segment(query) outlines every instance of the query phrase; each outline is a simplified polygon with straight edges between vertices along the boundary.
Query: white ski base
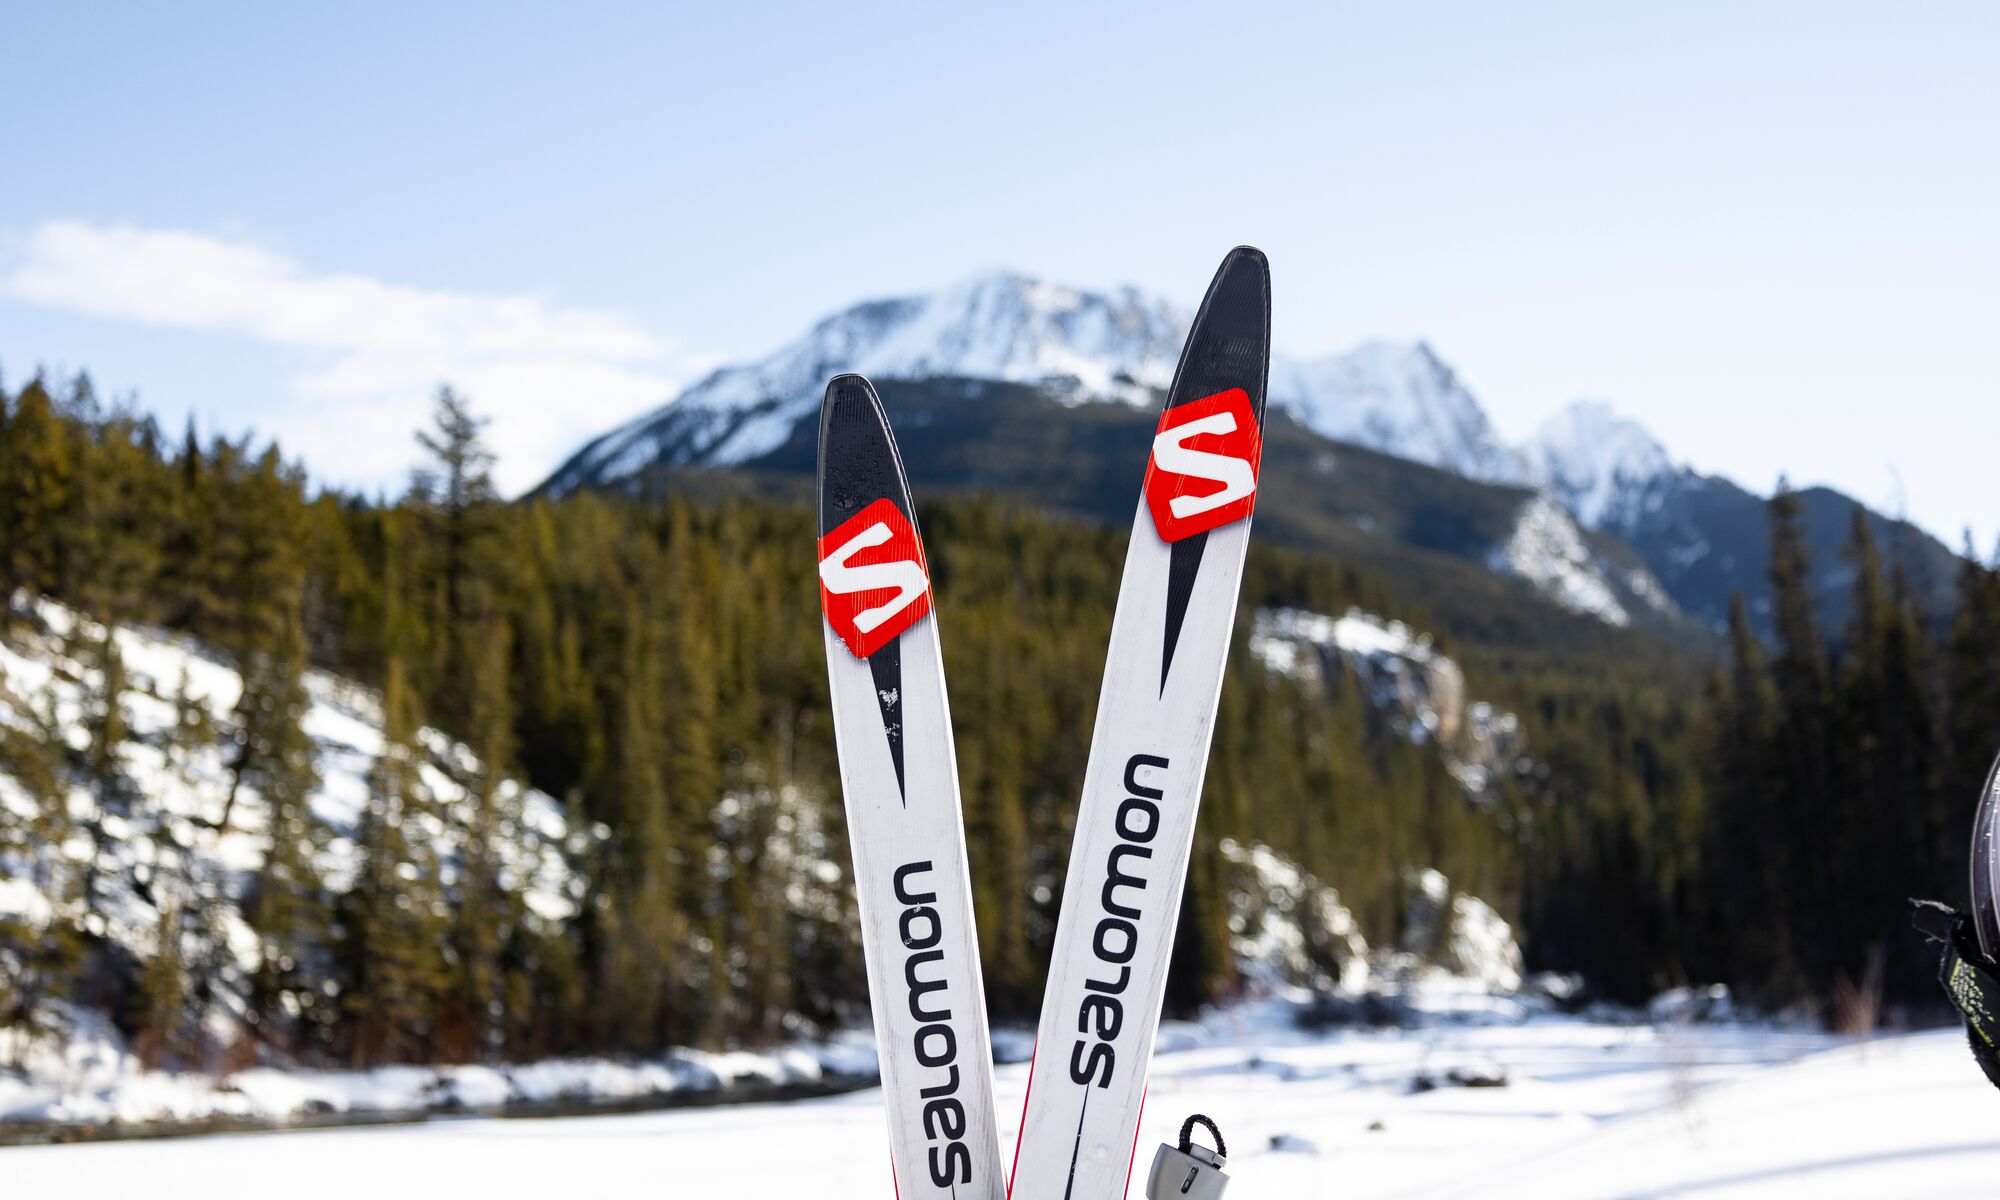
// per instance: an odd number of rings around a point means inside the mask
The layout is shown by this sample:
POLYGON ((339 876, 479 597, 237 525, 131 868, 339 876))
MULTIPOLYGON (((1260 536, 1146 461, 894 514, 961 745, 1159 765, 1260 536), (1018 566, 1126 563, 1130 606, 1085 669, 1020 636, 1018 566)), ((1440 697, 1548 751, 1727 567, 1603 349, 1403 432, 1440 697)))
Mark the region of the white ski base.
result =
POLYGON ((869 663, 852 655, 822 618, 859 912, 890 1129, 897 1193, 902 1199, 1005 1200, 1005 1176, 994 1106, 989 1032, 973 914, 955 755, 935 620, 927 615, 899 636, 904 785, 899 788, 869 663))
POLYGON ((1143 501, 1138 512, 1119 595, 1037 1040, 1035 1074, 1026 1102, 1010 1192, 1011 1200, 1114 1200, 1125 1195, 1135 1155, 1151 1153, 1134 1143, 1164 991, 1251 524, 1243 519, 1210 531, 1164 688, 1161 675, 1172 546, 1160 539, 1143 501))

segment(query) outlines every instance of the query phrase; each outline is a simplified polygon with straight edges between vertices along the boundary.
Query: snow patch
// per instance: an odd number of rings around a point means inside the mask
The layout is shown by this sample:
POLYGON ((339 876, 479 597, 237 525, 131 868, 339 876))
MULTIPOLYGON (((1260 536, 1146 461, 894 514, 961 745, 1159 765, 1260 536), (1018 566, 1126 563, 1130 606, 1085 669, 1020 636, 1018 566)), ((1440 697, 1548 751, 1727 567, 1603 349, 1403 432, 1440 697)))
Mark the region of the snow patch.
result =
POLYGON ((1661 485, 1679 472, 1662 444, 1640 425, 1616 412, 1605 400, 1585 399, 1574 402, 1545 421, 1523 449, 1531 480, 1551 493, 1585 526, 1593 529, 1628 530, 1645 512, 1661 503, 1661 485))
POLYGON ((1471 797, 1485 798, 1499 777, 1522 768, 1526 749, 1518 718, 1483 701, 1467 700, 1463 671, 1454 660, 1436 650, 1429 636, 1404 624, 1353 608, 1339 618, 1303 610, 1260 608, 1254 619, 1248 647, 1268 670, 1322 687, 1335 671, 1352 671, 1370 704, 1389 715, 1392 728, 1417 744, 1437 744, 1449 770, 1471 797))
POLYGON ((1564 608, 1620 627, 1631 624, 1632 616, 1619 601, 1601 565, 1585 543, 1581 530, 1563 507, 1547 494, 1536 494, 1522 506, 1511 536, 1490 556, 1489 565, 1494 571, 1519 577, 1564 608))
POLYGON ((754 459, 781 446, 798 422, 816 412, 828 378, 848 371, 876 378, 972 377, 1043 385, 1071 402, 1114 400, 1147 405, 1170 383, 1190 319, 1181 309, 1128 288, 1099 293, 1049 283, 1001 271, 979 276, 931 294, 863 302, 819 322, 809 332, 754 362, 720 368, 668 404, 594 441, 551 485, 556 492, 626 478, 658 462, 730 465, 754 459))
POLYGON ((1273 359, 1268 402, 1289 411, 1315 432, 1488 482, 1519 484, 1529 478, 1526 461, 1502 443, 1476 398, 1444 361, 1424 342, 1371 341, 1340 355, 1301 361, 1273 359))
MULTIPOLYGON (((192 639, 149 629, 121 627, 110 631, 129 679, 121 701, 130 735, 117 749, 123 773, 144 803, 126 811, 72 785, 67 803, 80 831, 94 823, 97 836, 80 833, 65 846, 0 849, 0 913, 19 916, 38 929, 59 920, 75 922, 141 961, 156 955, 162 901, 211 919, 212 950, 221 954, 216 1002, 202 1019, 223 1046, 231 1042, 259 945, 236 905, 265 854, 267 807, 252 788, 232 789, 233 714, 243 686, 238 673, 192 639), (35 861, 64 858, 91 871, 95 895, 90 910, 60 911, 36 885, 35 861), (215 728, 212 739, 169 757, 164 750, 184 702, 202 711, 215 728)), ((329 833, 314 865, 336 891, 350 883, 359 867, 358 825, 367 792, 366 774, 383 748, 383 715, 377 693, 324 672, 309 671, 303 680, 311 703, 302 723, 313 743, 320 784, 310 799, 313 815, 329 833)), ((64 606, 41 598, 31 606, 35 628, 0 644, 0 723, 31 729, 38 713, 52 718, 74 746, 83 733, 85 704, 101 682, 94 668, 69 655, 65 635, 100 641, 105 629, 64 606)), ((499 841, 501 881, 522 895, 533 919, 552 924, 576 915, 584 882, 570 867, 567 817, 553 798, 509 780, 500 787, 520 825, 499 841)), ((468 783, 481 767, 471 751, 431 728, 417 736, 425 755, 422 772, 442 818, 429 829, 451 874, 466 842, 473 814, 468 783)), ((20 782, 0 770, 0 802, 15 812, 32 811, 20 782)), ((183 953, 209 952, 190 940, 183 953)))

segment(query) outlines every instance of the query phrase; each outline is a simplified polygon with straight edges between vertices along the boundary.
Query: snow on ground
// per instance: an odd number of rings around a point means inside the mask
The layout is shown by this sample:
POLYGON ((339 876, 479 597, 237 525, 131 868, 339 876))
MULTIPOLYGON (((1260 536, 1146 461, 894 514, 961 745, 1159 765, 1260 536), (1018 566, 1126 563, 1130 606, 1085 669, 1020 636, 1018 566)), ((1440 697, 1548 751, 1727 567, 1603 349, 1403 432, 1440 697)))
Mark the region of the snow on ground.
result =
POLYGON ((1497 774, 1524 767, 1525 745, 1517 716, 1468 698, 1464 672, 1456 661, 1436 649, 1429 634, 1416 632, 1404 623, 1351 607, 1342 617, 1289 608, 1257 609, 1248 646, 1269 671, 1323 686, 1330 674, 1341 671, 1353 672, 1370 704, 1391 714, 1391 726, 1417 744, 1437 742, 1452 773, 1475 801, 1486 795, 1497 774))
POLYGON ((1632 619, 1605 578, 1604 570, 1586 545, 1579 527, 1558 502, 1540 493, 1523 505, 1511 538, 1491 555, 1490 566, 1497 572, 1521 577, 1554 602, 1573 612, 1594 617, 1614 626, 1627 626, 1632 619))
MULTIPOLYGON (((259 945, 235 903, 267 853, 268 808, 253 787, 231 788, 237 706, 244 685, 239 674, 192 638, 144 627, 120 627, 111 632, 128 679, 119 701, 131 736, 117 748, 120 768, 130 786, 131 802, 104 810, 82 780, 69 781, 69 810, 80 829, 94 822, 102 833, 97 845, 80 833, 59 850, 75 864, 88 864, 95 877, 95 907, 69 916, 141 961, 156 954, 161 897, 170 897, 185 914, 213 913, 223 964, 218 980, 223 994, 207 1019, 219 1043, 232 1041, 244 981, 255 966, 259 945), (184 706, 205 716, 212 729, 188 747, 169 747, 184 706)), ((321 877, 337 890, 349 885, 360 863, 358 826, 367 801, 367 774, 383 749, 383 716, 378 693, 326 672, 308 671, 303 681, 311 702, 302 723, 313 742, 319 785, 310 798, 312 811, 328 836, 315 857, 321 877)), ((0 643, 0 724, 34 730, 38 716, 60 728, 74 750, 82 748, 87 710, 102 682, 101 672, 78 659, 70 642, 97 642, 104 629, 60 603, 38 598, 31 607, 41 626, 0 643)), ((541 921, 564 921, 576 913, 584 884, 568 860, 581 847, 560 804, 545 794, 506 780, 497 785, 503 809, 511 814, 499 846, 503 880, 541 921)), ((424 753, 420 774, 437 810, 423 827, 443 857, 448 881, 474 824, 476 802, 467 784, 482 768, 472 752, 433 728, 418 732, 424 753)), ((0 852, 0 916, 19 915, 38 927, 57 915, 18 852, 0 852)), ((19 818, 32 816, 36 806, 18 780, 0 770, 0 806, 19 818)), ((189 962, 205 957, 206 946, 190 931, 181 950, 189 962)))
MULTIPOLYGON (((1305 1033, 1292 1029, 1278 1006, 1250 1006, 1164 1031, 1140 1137, 1140 1166, 1191 1110, 1214 1116, 1230 1141, 1231 1195, 1246 1200, 1387 1197, 1810 1197, 1987 1196, 2000 1187, 2000 1106, 1953 1031, 1853 1042, 1764 1026, 1627 1024, 1521 1012, 1494 997, 1483 1021, 1459 1017, 1413 1029, 1305 1033), (1505 1086, 1463 1087, 1453 1080, 1505 1078, 1505 1086)), ((10 1196, 145 1194, 149 1200, 209 1200, 227 1180, 283 1180, 287 1200, 456 1194, 499 1200, 573 1194, 878 1200, 891 1194, 879 1090, 825 1099, 587 1118, 443 1120, 421 1125, 0 1150, 10 1196)), ((1017 1064, 999 1071, 1003 1149, 1010 1158, 1027 1069, 1017 1064)))
MULTIPOLYGON (((875 1078, 877 1067, 873 1039, 864 1032, 844 1032, 824 1042, 803 1041, 763 1051, 708 1052, 681 1048, 656 1061, 622 1062, 599 1058, 562 1059, 515 1065, 388 1066, 367 1070, 292 1070, 257 1067, 216 1079, 202 1074, 141 1070, 114 1030, 95 1014, 79 1013, 79 1034, 60 1047, 60 1069, 43 1058, 39 1072, 0 1071, 0 1135, 12 1124, 156 1125, 221 1118, 281 1122, 319 1114, 379 1114, 383 1117, 499 1108, 509 1105, 613 1105, 675 1097, 723 1098, 732 1090, 875 1078)), ((9 1050, 6 1034, 0 1034, 0 1050, 9 1050)))

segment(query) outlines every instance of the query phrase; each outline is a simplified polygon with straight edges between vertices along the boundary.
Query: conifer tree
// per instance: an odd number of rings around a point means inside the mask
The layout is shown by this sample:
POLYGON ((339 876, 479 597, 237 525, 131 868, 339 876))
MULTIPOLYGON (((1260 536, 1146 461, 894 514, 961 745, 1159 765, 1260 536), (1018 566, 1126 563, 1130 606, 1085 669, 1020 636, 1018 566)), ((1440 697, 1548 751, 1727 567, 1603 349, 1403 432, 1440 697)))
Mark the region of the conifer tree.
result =
POLYGON ((1949 776, 1944 788, 1949 813, 1968 823, 1990 767, 2000 750, 2000 573, 1979 560, 1968 537, 1957 580, 1957 607, 1947 639, 1945 676, 1950 713, 1950 749, 1949 776))
POLYGON ((495 458, 482 439, 486 421, 474 415, 466 399, 447 385, 436 393, 433 416, 435 428, 418 432, 418 443, 431 458, 414 473, 409 500, 423 518, 429 574, 435 584, 431 617, 433 675, 427 692, 434 720, 442 727, 462 734, 469 729, 471 685, 481 626, 492 604, 490 592, 494 573, 492 534, 497 522, 497 495, 490 473, 495 458))
POLYGON ((142 1062, 151 1069, 164 1069, 181 1064, 182 1055, 193 1040, 189 1028, 189 990, 184 968, 183 933, 180 910, 176 901, 163 900, 157 910, 154 953, 141 964, 137 982, 137 1051, 142 1062))
MULTIPOLYGON (((171 811, 160 796, 147 797, 147 827, 153 862, 149 885, 161 921, 160 944, 173 957, 150 968, 160 972, 150 985, 141 977, 147 1015, 144 1024, 164 1055, 183 1065, 210 1066, 214 1057, 201 1017, 214 1005, 234 957, 227 937, 233 898, 228 893, 214 827, 210 822, 171 811)), ((207 701, 195 691, 185 668, 171 696, 172 721, 162 733, 159 746, 173 794, 192 796, 203 792, 206 778, 199 761, 216 743, 215 723, 207 701)))
POLYGON ((504 617, 490 617, 473 663, 473 691, 469 700, 472 744, 480 765, 468 781, 454 930, 459 976, 454 990, 464 1009, 462 1020, 465 1033, 461 1056, 485 1060, 498 1057, 504 1049, 508 985, 506 953, 522 918, 522 905, 503 874, 504 853, 520 837, 519 793, 508 778, 514 755, 513 718, 508 669, 511 637, 504 617))
POLYGON ((46 914, 39 919, 18 916, 0 925, 0 956, 9 966, 0 990, 0 1027, 19 1030, 32 1040, 60 1034, 60 1004, 74 995, 87 945, 81 929, 86 916, 83 872, 76 862, 78 833, 71 806, 73 784, 65 734, 49 698, 23 703, 17 724, 0 728, 0 765, 14 778, 34 810, 12 841, 27 865, 25 879, 46 904, 46 914))
POLYGON ((84 826, 91 849, 84 866, 82 878, 83 901, 94 912, 99 902, 100 873, 105 867, 110 836, 108 823, 132 816, 138 793, 125 766, 124 751, 130 737, 126 706, 127 676, 114 629, 73 619, 64 643, 79 668, 79 689, 83 703, 83 725, 87 740, 80 761, 79 780, 92 800, 84 826))
POLYGON ((74 442, 57 414, 55 403, 40 376, 28 381, 14 401, 5 433, 4 454, 0 454, 0 528, 8 533, 0 543, 0 594, 10 597, 18 588, 44 592, 55 586, 63 515, 70 501, 74 467, 74 442))
POLYGON ((682 999, 689 923, 677 905, 678 872, 701 869, 676 852, 660 742, 662 724, 656 709, 662 697, 659 639, 648 611, 634 596, 627 603, 618 731, 614 738, 608 791, 611 798, 610 823, 617 835, 609 867, 612 879, 607 898, 601 994, 612 1044, 629 1053, 649 1053, 668 1043, 670 1030, 684 1032, 682 999))
POLYGON ((311 799, 319 781, 312 745, 302 726, 311 699, 306 691, 303 635, 295 612, 282 624, 278 645, 251 658, 237 710, 239 751, 236 763, 236 784, 254 791, 263 809, 265 849, 246 916, 260 943, 260 960, 253 982, 252 1008, 266 1037, 283 1049, 297 1049, 323 1041, 336 1014, 323 1004, 324 952, 328 904, 317 861, 326 833, 312 811, 311 799))
MULTIPOLYGON (((1781 899, 1789 902, 1788 919, 1794 929, 1842 906, 1837 890, 1833 835, 1826 818, 1829 804, 1835 802, 1831 753, 1835 744, 1830 671, 1815 614, 1815 599, 1810 591, 1811 561, 1805 540, 1803 510, 1799 497, 1784 482, 1768 505, 1771 529, 1770 577, 1777 652, 1771 668, 1779 705, 1775 733, 1773 785, 1780 799, 1783 820, 1776 832, 1793 852, 1797 875, 1781 899)), ((1813 939, 1811 960, 1806 965, 1822 986, 1831 985, 1833 939, 1813 939)))
POLYGON ((1714 773, 1711 859, 1718 865, 1712 884, 1718 891, 1716 907, 1729 923, 1722 936, 1738 952, 1736 977, 1768 984, 1782 979, 1790 987, 1799 969, 1790 937, 1792 908, 1788 893, 1797 883, 1799 847, 1787 828, 1791 815, 1777 789, 1777 767, 1773 760, 1779 699, 1770 681, 1767 655, 1753 628, 1741 593, 1732 596, 1728 632, 1729 659, 1726 675, 1719 675, 1710 686, 1714 773))
POLYGON ((439 1012, 448 977, 444 948, 448 918, 436 850, 425 829, 434 801, 422 781, 414 700, 398 658, 388 662, 382 695, 383 747, 368 776, 368 799, 358 832, 359 872, 343 903, 345 979, 343 1006, 351 1027, 351 1055, 358 1065, 422 1061, 435 1050, 439 1012))

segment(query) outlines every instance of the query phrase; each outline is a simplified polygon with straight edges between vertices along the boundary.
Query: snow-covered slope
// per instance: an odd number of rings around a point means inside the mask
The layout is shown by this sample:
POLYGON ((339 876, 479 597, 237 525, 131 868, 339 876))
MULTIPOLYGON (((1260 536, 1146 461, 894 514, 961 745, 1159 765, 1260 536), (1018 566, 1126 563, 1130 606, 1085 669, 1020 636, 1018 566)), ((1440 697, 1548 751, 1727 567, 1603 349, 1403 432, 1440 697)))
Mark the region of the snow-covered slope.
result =
MULTIPOLYGON (((1336 354, 1272 359, 1270 404, 1316 433, 1483 482, 1539 490, 1552 502, 1523 507, 1512 540, 1492 546, 1488 564, 1523 578, 1574 611, 1622 624, 1649 610, 1675 608, 1717 624, 1734 592, 1743 592, 1756 613, 1766 588, 1759 549, 1768 538, 1761 497, 1675 461, 1656 437, 1600 400, 1580 401, 1558 413, 1520 446, 1502 440, 1472 389, 1433 346, 1421 340, 1376 340, 1336 354), (1637 553, 1637 563, 1601 561, 1602 538, 1584 538, 1566 524, 1624 541, 1637 553)), ((1096 400, 1150 406, 1170 380, 1190 315, 1184 307, 1131 289, 1089 290, 996 271, 931 293, 862 302, 836 313, 759 359, 720 368, 665 404, 582 447, 542 485, 547 494, 630 484, 653 466, 765 464, 811 421, 827 378, 846 370, 903 381, 952 376, 1025 385, 1070 404, 1096 400)), ((1925 577, 1950 579, 1953 558, 1946 548, 1920 535, 1925 577)))
POLYGON ((553 493, 623 479, 656 463, 728 465, 752 459, 777 447, 800 420, 814 413, 828 378, 849 370, 880 378, 916 378, 947 375, 1039 383, 1075 400, 1118 399, 1142 404, 1170 381, 1190 317, 1173 306, 1128 289, 1096 292, 1058 286, 1015 274, 993 272, 928 295, 866 301, 824 319, 800 337, 754 362, 720 368, 663 407, 593 441, 553 476, 547 486, 553 493))
MULTIPOLYGON (((161 904, 201 917, 183 934, 186 959, 220 957, 221 993, 203 1021, 217 1045, 231 1043, 259 946, 237 905, 268 846, 268 809, 251 787, 232 789, 230 768, 242 677, 192 640, 149 630, 120 627, 112 633, 130 685, 119 699, 130 734, 117 750, 124 795, 108 801, 76 779, 67 788, 74 834, 62 847, 0 845, 0 918, 22 917, 33 927, 72 921, 141 962, 156 956, 161 904), (32 882, 45 876, 29 858, 56 855, 92 880, 93 901, 56 906, 32 882), (213 734, 200 744, 169 747, 169 734, 187 712, 205 712, 213 734)), ((305 677, 312 704, 302 724, 313 741, 320 784, 310 805, 327 835, 315 865, 335 891, 349 887, 360 862, 356 834, 367 796, 366 775, 383 749, 382 712, 375 692, 316 670, 305 677)), ((102 629, 61 605, 41 600, 33 608, 38 625, 0 642, 0 723, 22 730, 52 724, 77 752, 85 749, 88 710, 101 690, 101 674, 69 653, 71 643, 101 641, 102 629)), ((501 808, 514 816, 499 843, 504 882, 522 895, 533 917, 553 923, 575 915, 583 882, 570 868, 565 843, 571 835, 562 808, 546 794, 503 782, 501 808)), ((437 817, 423 826, 450 873, 474 819, 466 781, 481 769, 471 751, 434 730, 421 730, 422 776, 437 817)), ((27 823, 38 809, 21 782, 0 768, 0 820, 27 823)))
MULTIPOLYGON (((606 434, 579 451, 545 485, 552 494, 618 482, 656 464, 732 465, 754 459, 780 446, 800 421, 812 415, 828 377, 848 370, 888 379, 957 376, 1037 384, 1070 401, 1112 400, 1147 406, 1170 381, 1190 318, 1183 308, 1129 288, 1095 291, 1053 284, 1012 273, 992 273, 925 295, 866 301, 833 315, 761 359, 718 369, 664 406, 606 434)), ((1489 482, 1520 483, 1529 478, 1525 459, 1501 442, 1474 396, 1429 344, 1375 340, 1347 352, 1307 360, 1273 359, 1270 401, 1319 433, 1489 482)))
MULTIPOLYGON (((1275 1006, 1251 1006, 1164 1028, 1138 1141, 1140 1171, 1190 1111, 1211 1114, 1229 1138, 1230 1195, 1247 1200, 1402 1200, 1811 1197, 1815 1200, 1990 1197, 2000 1164, 1991 1093, 1954 1030, 1854 1043, 1767 1027, 1736 1025, 1659 1026, 1546 1015, 1431 1024, 1418 1030, 1298 1031, 1275 1006)), ((887 1194, 887 1140, 878 1091, 815 1100, 564 1120, 457 1119, 416 1126, 4 1149, 10 1196, 143 1195, 149 1200, 203 1200, 244 1190, 239 1180, 282 1180, 286 1200, 451 1194, 494 1200, 538 1200, 575 1191, 581 1169, 600 1193, 702 1197, 873 1200, 887 1194)), ((1029 1082, 1026 1063, 999 1069, 1000 1106, 1018 1106, 1029 1082)))
MULTIPOLYGON (((1621 627, 1633 621, 1632 607, 1623 601, 1613 567, 1592 550, 1574 519, 1559 503, 1545 495, 1537 495, 1522 507, 1512 534, 1489 558, 1495 571, 1521 578, 1566 609, 1621 627)), ((1671 602, 1650 573, 1639 567, 1630 572, 1628 586, 1662 612, 1671 609, 1671 602)))
POLYGON ((1661 443, 1636 422, 1617 413, 1605 400, 1577 400, 1548 419, 1522 449, 1532 481, 1548 491, 1588 528, 1613 531, 1633 528, 1641 517, 1659 507, 1671 482, 1681 473, 1661 443))
POLYGON ((1259 609, 1254 618, 1248 649, 1272 671, 1321 687, 1337 672, 1352 672, 1369 703, 1388 714, 1391 728, 1418 744, 1435 744, 1452 774, 1474 800, 1485 798, 1498 777, 1523 770, 1529 765, 1517 716, 1468 697, 1463 671, 1456 661, 1436 650, 1429 635, 1356 608, 1339 617, 1295 609, 1259 609))
POLYGON ((1345 353, 1305 361, 1273 360, 1269 402, 1293 413, 1310 428, 1329 437, 1358 444, 1486 482, 1523 483, 1529 476, 1521 455, 1504 445, 1474 396, 1426 342, 1371 341, 1345 353))

